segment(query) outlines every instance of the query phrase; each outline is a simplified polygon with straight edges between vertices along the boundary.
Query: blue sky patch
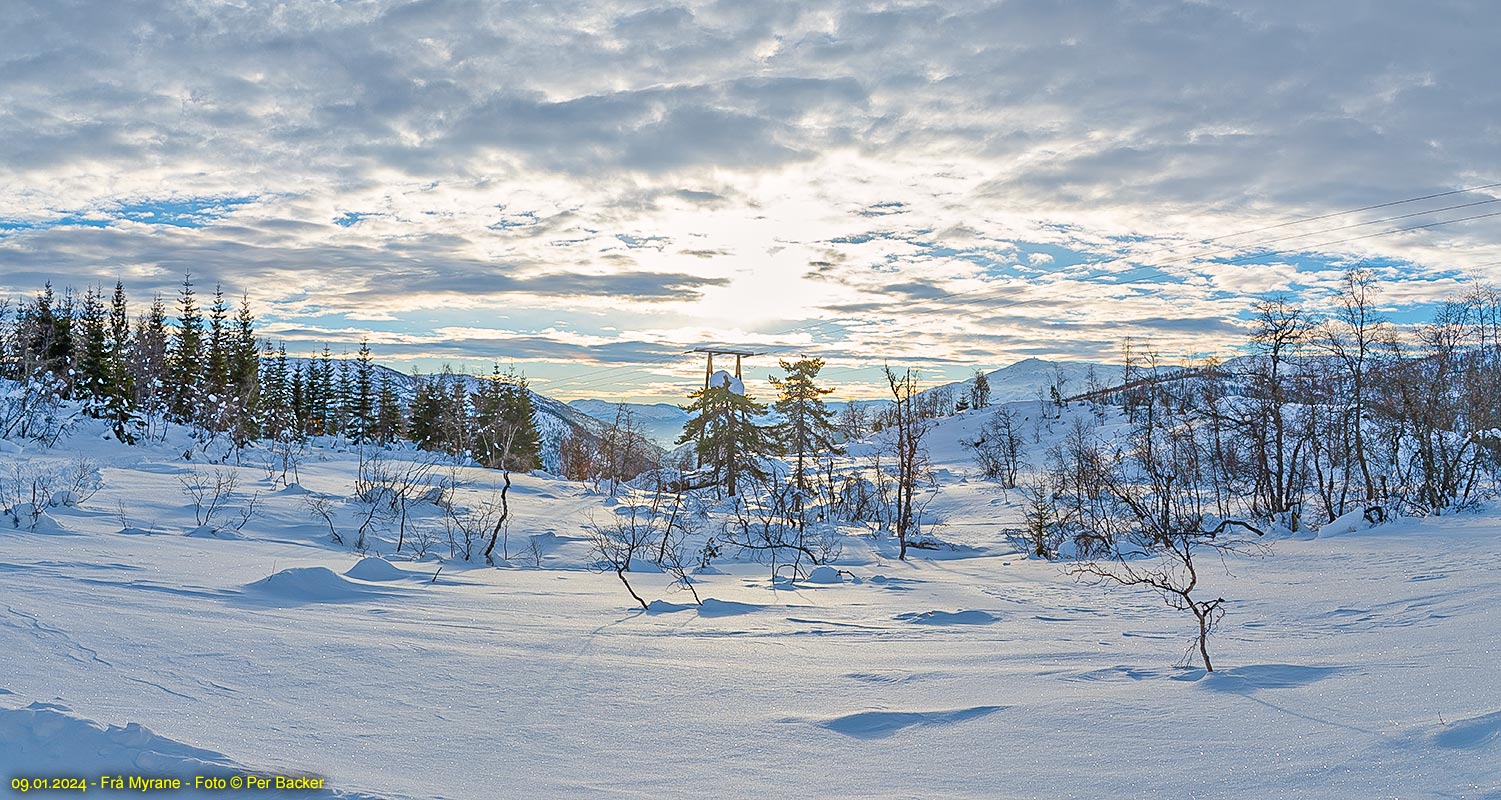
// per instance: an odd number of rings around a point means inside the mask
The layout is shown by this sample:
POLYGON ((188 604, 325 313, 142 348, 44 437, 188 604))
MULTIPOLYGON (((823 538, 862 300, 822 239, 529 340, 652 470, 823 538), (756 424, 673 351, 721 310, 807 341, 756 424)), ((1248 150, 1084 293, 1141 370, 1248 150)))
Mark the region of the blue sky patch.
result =
POLYGON ((0 237, 16 232, 69 227, 106 228, 119 221, 128 221, 142 224, 189 228, 201 228, 232 213, 237 208, 254 202, 259 198, 255 196, 168 198, 108 202, 95 209, 62 211, 50 210, 50 216, 33 219, 0 218, 0 237))

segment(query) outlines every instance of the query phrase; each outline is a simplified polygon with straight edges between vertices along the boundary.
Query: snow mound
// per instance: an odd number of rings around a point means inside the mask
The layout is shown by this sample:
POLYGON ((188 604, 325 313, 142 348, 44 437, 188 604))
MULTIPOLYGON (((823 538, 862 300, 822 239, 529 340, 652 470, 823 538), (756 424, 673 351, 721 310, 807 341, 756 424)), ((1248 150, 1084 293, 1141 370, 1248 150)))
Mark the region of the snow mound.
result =
POLYGON ((1476 750, 1501 742, 1501 711, 1490 713, 1461 720, 1449 724, 1434 736, 1434 741, 1438 746, 1450 749, 1476 750))
POLYGON ((381 558, 373 556, 363 558, 343 574, 356 580, 376 582, 408 579, 417 577, 381 558))
POLYGON ((73 533, 41 508, 36 507, 29 503, 22 503, 0 513, 0 521, 11 527, 32 533, 52 535, 63 535, 73 533))
POLYGON ((680 612, 694 608, 691 605, 674 603, 658 599, 648 604, 646 611, 649 614, 664 614, 680 612))
POLYGON ((979 718, 1004 709, 1004 706, 978 706, 969 708, 940 711, 872 711, 855 713, 817 723, 822 727, 853 738, 870 739, 889 737, 906 728, 947 725, 979 718))
POLYGON ((211 525, 202 525, 187 531, 184 535, 193 538, 238 539, 242 538, 235 531, 225 528, 217 528, 211 525))
MULTIPOLYGON (((156 733, 136 723, 107 726, 79 716, 64 704, 37 702, 21 709, 0 708, 0 767, 0 776, 38 776, 52 774, 66 776, 135 775, 182 780, 184 790, 167 794, 200 797, 191 790, 195 776, 225 776, 266 773, 249 769, 220 753, 188 745, 156 733)), ((327 788, 299 793, 302 798, 336 798, 340 800, 380 800, 375 795, 327 788)), ((213 791, 212 796, 229 800, 257 797, 284 797, 288 794, 246 790, 213 791)), ((0 695, 12 694, 0 689, 0 695)))
POLYGON ((844 579, 838 570, 827 565, 818 567, 813 570, 804 578, 803 582, 808 584, 829 585, 842 584, 844 579))
POLYGON ((0 741, 7 743, 0 751, 0 774, 12 775, 24 771, 28 774, 115 774, 132 770, 155 776, 191 777, 196 774, 221 773, 241 769, 223 754, 194 747, 159 735, 135 723, 105 726, 75 715, 67 706, 51 703, 34 703, 22 709, 0 708, 0 741))
POLYGON ((699 607, 698 612, 700 617, 712 618, 734 616, 746 614, 762 609, 762 606, 731 601, 724 601, 713 598, 705 598, 699 607))
POLYGON ((1366 518, 1364 509, 1358 508, 1348 512, 1325 524, 1318 529, 1319 538, 1356 533, 1373 527, 1366 518))
POLYGON ((743 396, 745 393, 745 388, 742 380, 731 375, 726 370, 718 370, 712 374, 708 382, 710 387, 727 387, 731 393, 743 396))
POLYGON ((897 615, 896 619, 912 624, 929 625, 983 625, 998 622, 999 618, 987 612, 979 610, 964 610, 952 612, 937 610, 922 612, 910 612, 897 615))
POLYGON ((246 585, 246 589, 284 599, 305 602, 342 602, 358 600, 386 594, 381 588, 361 584, 339 575, 326 567, 300 567, 281 570, 265 578, 246 585))

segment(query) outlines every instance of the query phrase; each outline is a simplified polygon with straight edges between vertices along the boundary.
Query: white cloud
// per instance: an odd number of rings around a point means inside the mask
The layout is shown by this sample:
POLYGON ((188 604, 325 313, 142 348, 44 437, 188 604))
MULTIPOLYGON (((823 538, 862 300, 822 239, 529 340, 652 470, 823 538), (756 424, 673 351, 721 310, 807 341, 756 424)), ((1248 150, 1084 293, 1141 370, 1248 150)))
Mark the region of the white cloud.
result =
MULTIPOLYGON (((1486 2, 1455 2, 1449 10, 1344 2, 1306 8, 1268 1, 1227 6, 1156 1, 1090 9, 1036 0, 871 6, 845 2, 693 2, 647 10, 630 3, 574 2, 498 6, 473 0, 351 3, 90 5, 88 12, 40 0, 10 9, 0 31, 0 239, 0 292, 28 292, 40 284, 126 279, 138 296, 171 289, 185 270, 249 293, 270 320, 299 328, 336 317, 420 328, 425 313, 459 308, 566 311, 578 329, 527 327, 526 357, 575 353, 607 324, 623 358, 658 352, 648 330, 679 329, 722 341, 811 326, 807 333, 857 330, 857 338, 821 343, 832 351, 947 356, 1034 354, 1043 335, 1052 355, 1109 356, 1125 331, 1192 353, 1225 346, 1244 303, 1220 294, 1285 288, 1314 296, 1326 279, 1291 266, 1206 263, 1206 252, 1393 214, 1386 210, 1220 240, 1221 236, 1347 208, 1501 180, 1493 32, 1501 11, 1486 2), (123 200, 255 196, 200 229, 111 220, 105 229, 54 225, 69 218, 108 221, 123 200), (1120 287, 1094 275, 1131 279, 1156 263, 1175 283, 1120 287), (950 311, 921 312, 955 292, 950 311), (1066 251, 1102 264, 1072 267, 1066 251)), ((1451 287, 1453 271, 1496 280, 1501 217, 1332 245, 1333 255, 1414 262, 1389 297, 1423 303, 1451 287)), ((1388 228, 1380 226, 1288 241, 1307 246, 1388 228)))

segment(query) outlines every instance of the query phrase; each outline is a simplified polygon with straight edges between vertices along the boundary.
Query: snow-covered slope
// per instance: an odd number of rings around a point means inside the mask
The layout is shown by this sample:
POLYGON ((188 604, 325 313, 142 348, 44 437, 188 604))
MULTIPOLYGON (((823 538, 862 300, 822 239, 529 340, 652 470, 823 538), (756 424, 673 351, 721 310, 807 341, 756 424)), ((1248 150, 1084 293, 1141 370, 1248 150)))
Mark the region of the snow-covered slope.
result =
MULTIPOLYGON (((570 482, 516 475, 499 568, 446 557, 444 511, 431 503, 414 507, 406 547, 399 555, 389 520, 373 533, 368 559, 330 541, 307 498, 327 498, 346 536, 360 520, 351 495, 360 455, 315 447, 300 465, 300 486, 274 485, 257 449, 221 465, 182 460, 186 437, 134 448, 103 440, 104 426, 89 421, 53 450, 15 442, 0 447, 0 504, 11 503, 24 476, 87 471, 76 505, 50 506, 35 531, 0 526, 0 777, 38 773, 175 775, 257 773, 326 777, 323 797, 775 797, 1496 797, 1501 791, 1501 688, 1493 646, 1501 631, 1501 509, 1371 526, 1344 522, 1309 540, 1280 540, 1267 558, 1236 557, 1203 573, 1205 588, 1228 601, 1214 675, 1182 666, 1192 620, 1148 594, 1076 581, 1055 564, 1022 557, 1000 532, 1018 520, 1018 497, 976 477, 961 443, 989 411, 944 418, 928 439, 944 483, 927 509, 956 548, 896 561, 890 538, 851 530, 833 570, 798 585, 769 581, 767 566, 725 557, 695 580, 702 608, 658 572, 630 573, 653 610, 634 608, 615 575, 591 572, 586 526, 620 519, 630 503, 570 482), (183 485, 223 471, 239 480, 227 503, 232 514, 255 498, 256 515, 234 535, 202 536, 183 485)), ((476 507, 495 496, 497 473, 455 466, 457 507, 476 507)), ((1071 420, 1050 423, 1026 419, 1029 459, 1063 434, 1071 420)), ((269 795, 228 790, 177 796, 243 798, 269 795)))
MULTIPOLYGON (((1099 363, 1071 361, 1052 361, 1034 358, 1029 358, 985 374, 991 390, 990 403, 1003 403, 1035 400, 1040 389, 1047 397, 1048 389, 1058 383, 1061 375, 1063 382, 1062 392, 1067 397, 1086 391, 1091 369, 1099 382, 1106 386, 1120 383, 1121 367, 1099 363)), ((928 395, 937 391, 951 391, 955 399, 967 395, 974 381, 970 378, 926 390, 919 394, 928 395)))
MULTIPOLYGON (((562 402, 530 390, 535 412, 534 420, 542 439, 543 467, 550 471, 558 471, 558 455, 560 442, 569 435, 582 435, 586 437, 596 437, 605 429, 605 424, 595 417, 562 402)), ((414 394, 418 377, 376 364, 374 368, 376 380, 387 379, 397 388, 397 392, 404 402, 409 402, 414 394)), ((479 392, 485 378, 469 375, 457 375, 453 378, 462 381, 471 393, 479 392)), ((307 358, 288 358, 289 369, 301 366, 304 370, 317 361, 307 358)), ((336 359, 336 368, 339 363, 349 363, 336 359)))

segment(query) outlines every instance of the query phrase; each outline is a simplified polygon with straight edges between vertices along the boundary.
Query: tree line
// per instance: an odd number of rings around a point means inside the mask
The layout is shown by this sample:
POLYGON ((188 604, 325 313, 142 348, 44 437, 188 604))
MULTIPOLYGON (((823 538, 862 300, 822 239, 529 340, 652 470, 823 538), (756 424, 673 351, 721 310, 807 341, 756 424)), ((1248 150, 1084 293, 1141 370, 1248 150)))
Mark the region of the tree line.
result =
POLYGON ((170 317, 166 300, 156 295, 143 311, 134 314, 122 281, 109 294, 94 286, 79 295, 69 289, 57 293, 50 284, 18 305, 0 301, 0 376, 19 386, 0 412, 0 436, 56 438, 64 422, 61 403, 77 402, 88 416, 108 421, 115 438, 126 443, 165 437, 168 424, 186 425, 203 440, 225 437, 237 448, 261 439, 293 444, 316 436, 337 436, 356 444, 389 444, 404 440, 428 450, 472 457, 484 465, 524 471, 540 466, 541 444, 526 378, 512 370, 473 380, 446 367, 438 374, 410 380, 374 365, 368 342, 362 342, 356 357, 335 358, 327 347, 316 358, 289 358, 284 347, 259 339, 247 297, 232 308, 218 285, 208 306, 203 308, 190 275, 183 278, 170 317))

